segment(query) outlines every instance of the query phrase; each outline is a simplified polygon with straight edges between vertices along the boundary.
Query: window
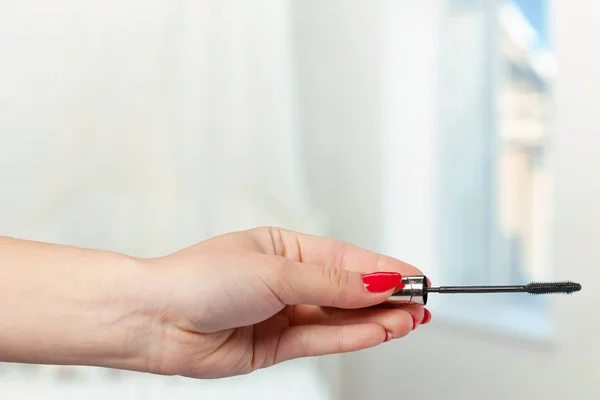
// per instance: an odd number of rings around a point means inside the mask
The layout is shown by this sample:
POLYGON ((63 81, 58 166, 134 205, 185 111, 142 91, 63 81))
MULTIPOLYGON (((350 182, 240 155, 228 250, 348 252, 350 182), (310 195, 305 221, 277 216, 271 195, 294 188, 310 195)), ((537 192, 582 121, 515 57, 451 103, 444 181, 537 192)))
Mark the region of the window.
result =
MULTIPOLYGON (((549 251, 551 220, 549 160, 549 113, 551 109, 551 83, 554 64, 547 33, 547 0, 522 0, 518 1, 450 1, 443 19, 440 70, 440 103, 438 152, 437 235, 438 260, 444 284, 515 284, 548 279, 551 274, 549 251)), ((454 318, 471 318, 477 322, 539 338, 549 334, 547 298, 516 294, 479 296, 476 303, 468 295, 444 299, 443 305, 454 318)))

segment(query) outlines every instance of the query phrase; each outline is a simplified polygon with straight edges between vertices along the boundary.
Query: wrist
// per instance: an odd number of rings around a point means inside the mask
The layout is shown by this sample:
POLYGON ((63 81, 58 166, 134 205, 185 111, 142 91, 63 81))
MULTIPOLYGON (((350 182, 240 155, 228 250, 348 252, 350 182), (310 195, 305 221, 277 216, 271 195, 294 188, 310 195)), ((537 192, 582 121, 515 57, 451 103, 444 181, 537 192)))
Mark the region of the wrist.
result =
POLYGON ((150 275, 146 264, 140 259, 113 253, 104 253, 106 268, 97 277, 97 281, 91 282, 90 295, 79 304, 80 311, 90 316, 84 328, 88 334, 77 334, 83 340, 76 340, 80 347, 76 352, 80 356, 79 364, 147 372, 152 368, 149 364, 149 355, 152 342, 154 315, 154 307, 150 290, 150 275))
POLYGON ((146 371, 147 367, 146 356, 147 339, 150 335, 152 323, 151 307, 144 289, 144 264, 137 259, 114 253, 22 241, 4 240, 0 245, 0 250, 4 250, 7 262, 0 266, 0 290, 3 300, 0 304, 0 361, 46 364, 86 365, 146 371))

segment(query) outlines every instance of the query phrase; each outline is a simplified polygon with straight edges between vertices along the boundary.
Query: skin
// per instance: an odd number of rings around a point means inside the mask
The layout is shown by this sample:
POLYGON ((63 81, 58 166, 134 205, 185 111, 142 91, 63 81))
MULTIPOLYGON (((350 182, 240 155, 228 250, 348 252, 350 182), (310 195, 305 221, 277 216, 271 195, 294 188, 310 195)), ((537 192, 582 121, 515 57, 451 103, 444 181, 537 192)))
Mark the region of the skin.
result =
POLYGON ((424 307, 413 305, 386 307, 380 305, 394 290, 372 294, 363 285, 362 274, 379 271, 398 272, 404 275, 423 274, 417 268, 398 260, 367 251, 345 243, 275 228, 259 228, 220 236, 160 258, 142 259, 105 251, 86 249, 0 237, 0 360, 26 363, 87 365, 202 378, 216 378, 244 374, 295 358, 355 351, 379 345, 388 339, 404 337, 413 330, 413 315, 418 323, 424 319, 424 307))

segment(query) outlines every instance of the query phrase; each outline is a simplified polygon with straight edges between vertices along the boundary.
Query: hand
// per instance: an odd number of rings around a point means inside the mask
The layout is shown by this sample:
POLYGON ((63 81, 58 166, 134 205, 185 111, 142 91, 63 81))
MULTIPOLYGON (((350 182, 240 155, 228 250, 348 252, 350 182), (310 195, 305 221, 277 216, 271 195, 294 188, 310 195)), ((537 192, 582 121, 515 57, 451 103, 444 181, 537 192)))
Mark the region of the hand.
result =
POLYGON ((202 378, 222 377, 243 374, 295 358, 354 351, 375 346, 392 339, 404 337, 418 325, 429 321, 431 314, 421 306, 370 307, 382 304, 400 284, 401 275, 417 275, 423 272, 406 263, 333 240, 300 234, 276 228, 262 228, 220 236, 165 257, 143 261, 146 265, 148 291, 151 307, 152 329, 146 341, 148 370, 155 373, 181 375, 202 378))

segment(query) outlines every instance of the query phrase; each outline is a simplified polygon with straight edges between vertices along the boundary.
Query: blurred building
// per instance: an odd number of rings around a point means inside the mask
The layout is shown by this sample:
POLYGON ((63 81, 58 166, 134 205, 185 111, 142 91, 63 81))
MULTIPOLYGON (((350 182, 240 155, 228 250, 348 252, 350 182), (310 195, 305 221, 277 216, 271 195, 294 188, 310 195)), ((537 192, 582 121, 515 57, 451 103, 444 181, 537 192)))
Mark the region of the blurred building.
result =
MULTIPOLYGON (((515 281, 547 278, 549 270, 546 255, 549 245, 549 183, 547 148, 549 136, 549 117, 551 109, 551 82, 554 66, 554 59, 544 40, 515 3, 507 1, 498 11, 498 39, 499 55, 497 88, 498 98, 498 209, 500 231, 505 243, 499 243, 507 257, 502 258, 506 264, 498 266, 510 273, 509 279, 515 281)), ((542 13, 543 9, 529 11, 542 13)))

